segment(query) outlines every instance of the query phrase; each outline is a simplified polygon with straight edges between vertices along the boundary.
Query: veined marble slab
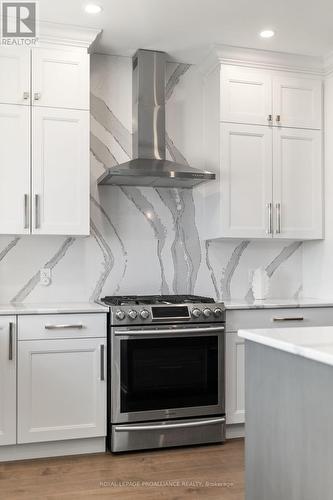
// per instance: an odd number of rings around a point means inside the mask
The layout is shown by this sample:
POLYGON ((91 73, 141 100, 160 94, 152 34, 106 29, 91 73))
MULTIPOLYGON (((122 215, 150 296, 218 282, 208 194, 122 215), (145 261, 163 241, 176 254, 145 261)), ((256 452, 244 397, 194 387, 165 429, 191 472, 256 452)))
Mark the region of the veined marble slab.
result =
POLYGON ((289 298, 285 299, 276 299, 254 300, 253 301, 244 299, 233 299, 224 301, 225 306, 227 310, 248 309, 263 309, 286 308, 321 307, 333 307, 333 300, 313 298, 289 298))
POLYGON ((77 313, 99 313, 101 312, 108 313, 108 308, 102 304, 86 302, 82 302, 74 303, 40 303, 32 304, 27 303, 21 304, 17 303, 7 304, 0 304, 0 315, 12 315, 35 314, 54 314, 77 313))
POLYGON ((241 338, 299 356, 305 358, 333 366, 333 327, 328 327, 279 328, 273 329, 239 330, 238 334, 241 338))

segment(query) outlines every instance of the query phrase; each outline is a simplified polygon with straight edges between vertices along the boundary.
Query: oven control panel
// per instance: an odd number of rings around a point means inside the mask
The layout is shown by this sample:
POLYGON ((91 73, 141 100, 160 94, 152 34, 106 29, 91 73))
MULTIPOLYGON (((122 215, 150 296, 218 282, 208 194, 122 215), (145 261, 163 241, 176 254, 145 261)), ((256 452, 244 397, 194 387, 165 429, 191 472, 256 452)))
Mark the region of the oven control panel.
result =
POLYGON ((115 325, 119 325, 159 323, 188 323, 225 322, 225 308, 223 303, 201 303, 197 304, 192 304, 138 305, 133 305, 111 306, 111 324, 115 325))

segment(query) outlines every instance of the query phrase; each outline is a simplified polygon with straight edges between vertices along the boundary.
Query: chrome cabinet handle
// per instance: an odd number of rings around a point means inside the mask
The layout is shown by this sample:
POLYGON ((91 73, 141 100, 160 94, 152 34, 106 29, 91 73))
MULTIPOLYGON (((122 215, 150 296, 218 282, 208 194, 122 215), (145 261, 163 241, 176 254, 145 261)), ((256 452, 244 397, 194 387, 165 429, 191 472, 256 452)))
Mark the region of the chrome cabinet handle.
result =
POLYGON ((276 203, 276 234, 280 234, 281 232, 281 203, 276 203))
POLYGON ((276 121, 279 125, 281 121, 281 115, 277 114, 279 115, 276 115, 276 121))
POLYGON ((46 330, 50 330, 67 329, 83 329, 83 325, 81 324, 60 324, 56 325, 45 325, 44 329, 45 328, 46 330))
POLYGON ((36 101, 41 99, 41 93, 39 92, 35 92, 34 95, 34 100, 36 100, 36 101))
POLYGON ((272 203, 268 203, 266 206, 267 208, 268 220, 268 225, 267 223, 268 228, 267 230, 267 234, 272 234, 272 203))
POLYGON ((24 229, 28 229, 29 227, 29 196, 28 194, 24 194, 24 229))
POLYGON ((23 92, 23 98, 24 100, 28 100, 30 96, 30 93, 28 92, 23 92))
POLYGON ((225 417, 221 417, 221 418, 201 420, 194 422, 177 423, 150 425, 140 425, 120 426, 116 426, 115 429, 116 432, 127 432, 136 431, 157 430, 162 431, 165 429, 176 429, 192 427, 198 427, 206 425, 212 425, 220 423, 225 423, 226 420, 225 417))
POLYGON ((276 322, 293 321, 304 321, 304 317, 275 317, 274 316, 273 321, 276 322))
POLYGON ((224 332, 224 327, 219 326, 219 327, 194 328, 174 329, 175 328, 167 329, 154 329, 148 330, 150 329, 126 330, 115 330, 114 334, 117 336, 129 336, 146 335, 175 334, 179 334, 183 333, 185 334, 190 333, 192 334, 197 333, 224 332))
POLYGON ((272 114, 269 114, 267 118, 267 120, 270 124, 271 122, 272 124, 273 118, 272 114))
POLYGON ((105 348, 104 344, 101 344, 100 347, 100 380, 103 381, 105 380, 105 371, 104 354, 105 348))
POLYGON ((38 229, 40 228, 40 198, 39 194, 35 194, 35 228, 38 229))
POLYGON ((14 326, 15 326, 13 322, 10 322, 9 325, 9 353, 8 357, 9 361, 12 361, 13 359, 13 353, 14 335, 14 326))

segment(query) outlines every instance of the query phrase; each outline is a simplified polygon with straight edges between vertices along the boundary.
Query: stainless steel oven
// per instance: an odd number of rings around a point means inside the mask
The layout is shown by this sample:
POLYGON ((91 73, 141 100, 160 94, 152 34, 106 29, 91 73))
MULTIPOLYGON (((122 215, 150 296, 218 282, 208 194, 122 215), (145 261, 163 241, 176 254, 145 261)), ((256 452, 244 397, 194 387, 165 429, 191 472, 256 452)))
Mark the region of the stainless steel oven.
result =
MULTIPOLYGON (((129 323, 123 325, 120 320, 110 325, 109 348, 109 433, 111 450, 116 451, 212 442, 220 442, 224 441, 225 415, 224 352, 224 315, 218 312, 223 310, 215 304, 210 314, 202 304, 195 304, 195 308, 186 304, 181 306, 161 305, 143 309, 149 312, 150 321, 138 319, 142 310, 137 310, 137 316, 129 323), (200 319, 192 315, 195 310, 200 310, 200 319)), ((128 310, 124 309, 125 319, 133 309, 128 310)))

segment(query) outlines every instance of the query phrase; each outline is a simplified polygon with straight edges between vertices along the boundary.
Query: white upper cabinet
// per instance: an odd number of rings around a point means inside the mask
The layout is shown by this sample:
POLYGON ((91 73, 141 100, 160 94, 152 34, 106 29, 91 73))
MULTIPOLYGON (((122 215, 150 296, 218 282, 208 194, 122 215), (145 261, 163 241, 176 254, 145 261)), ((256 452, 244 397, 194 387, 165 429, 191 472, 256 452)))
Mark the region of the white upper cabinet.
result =
POLYGON ((273 82, 273 122, 284 127, 289 127, 315 129, 322 129, 322 82, 316 79, 295 77, 289 77, 283 74, 274 77, 273 82))
POLYGON ((221 66, 221 121, 252 124, 263 125, 268 125, 272 112, 272 106, 271 102, 272 96, 272 82, 270 73, 261 70, 234 66, 221 66))
POLYGON ((323 189, 321 147, 321 131, 286 128, 274 129, 274 164, 273 168, 274 184, 274 190, 273 194, 275 218, 275 237, 302 239, 315 239, 323 237, 323 206, 323 189))
POLYGON ((89 122, 89 111, 84 111, 35 107, 33 111, 33 135, 32 158, 33 162, 32 185, 32 198, 33 202, 32 217, 32 232, 36 234, 55 234, 88 235, 89 231, 89 122))
POLYGON ((221 70, 220 106, 221 110, 220 121, 260 125, 267 125, 299 128, 322 129, 322 82, 318 79, 294 75, 289 73, 242 67, 222 65, 221 70))
POLYGON ((2 317, 0 320, 0 446, 5 445, 16 444, 16 358, 16 326, 15 317, 2 317))
POLYGON ((12 47, 2 46, 0 49, 0 103, 11 104, 30 105, 30 50, 22 47, 12 47))
POLYGON ((221 175, 220 179, 221 201, 220 213, 222 225, 219 230, 225 237, 246 238, 261 238, 272 237, 271 217, 272 207, 272 131, 268 127, 234 124, 221 124, 221 175))
POLYGON ((97 30, 81 28, 45 26, 40 22, 40 42, 37 47, 25 48, 0 47, 0 222, 0 234, 89 235, 90 184, 89 179, 90 168, 89 153, 89 102, 90 84, 88 47, 97 35, 97 30))
POLYGON ((29 233, 29 214, 30 210, 29 206, 30 196, 30 116, 29 107, 25 106, 0 104, 0 218, 0 234, 20 234, 29 233))
POLYGON ((32 51, 32 101, 34 105, 61 108, 84 109, 89 110, 89 57, 81 50, 66 50, 43 48, 37 48, 32 51))
POLYGON ((291 63, 298 56, 276 54, 267 52, 251 52, 255 60, 251 62, 249 52, 243 50, 244 60, 238 59, 234 48, 226 52, 226 60, 233 60, 231 65, 223 61, 206 75, 204 81, 204 118, 205 168, 216 174, 216 180, 205 184, 200 189, 202 208, 196 213, 203 239, 240 238, 256 238, 265 239, 280 238, 302 240, 323 238, 323 214, 324 208, 322 146, 322 128, 323 106, 322 77, 304 72, 285 71, 286 66, 292 68, 291 63))

